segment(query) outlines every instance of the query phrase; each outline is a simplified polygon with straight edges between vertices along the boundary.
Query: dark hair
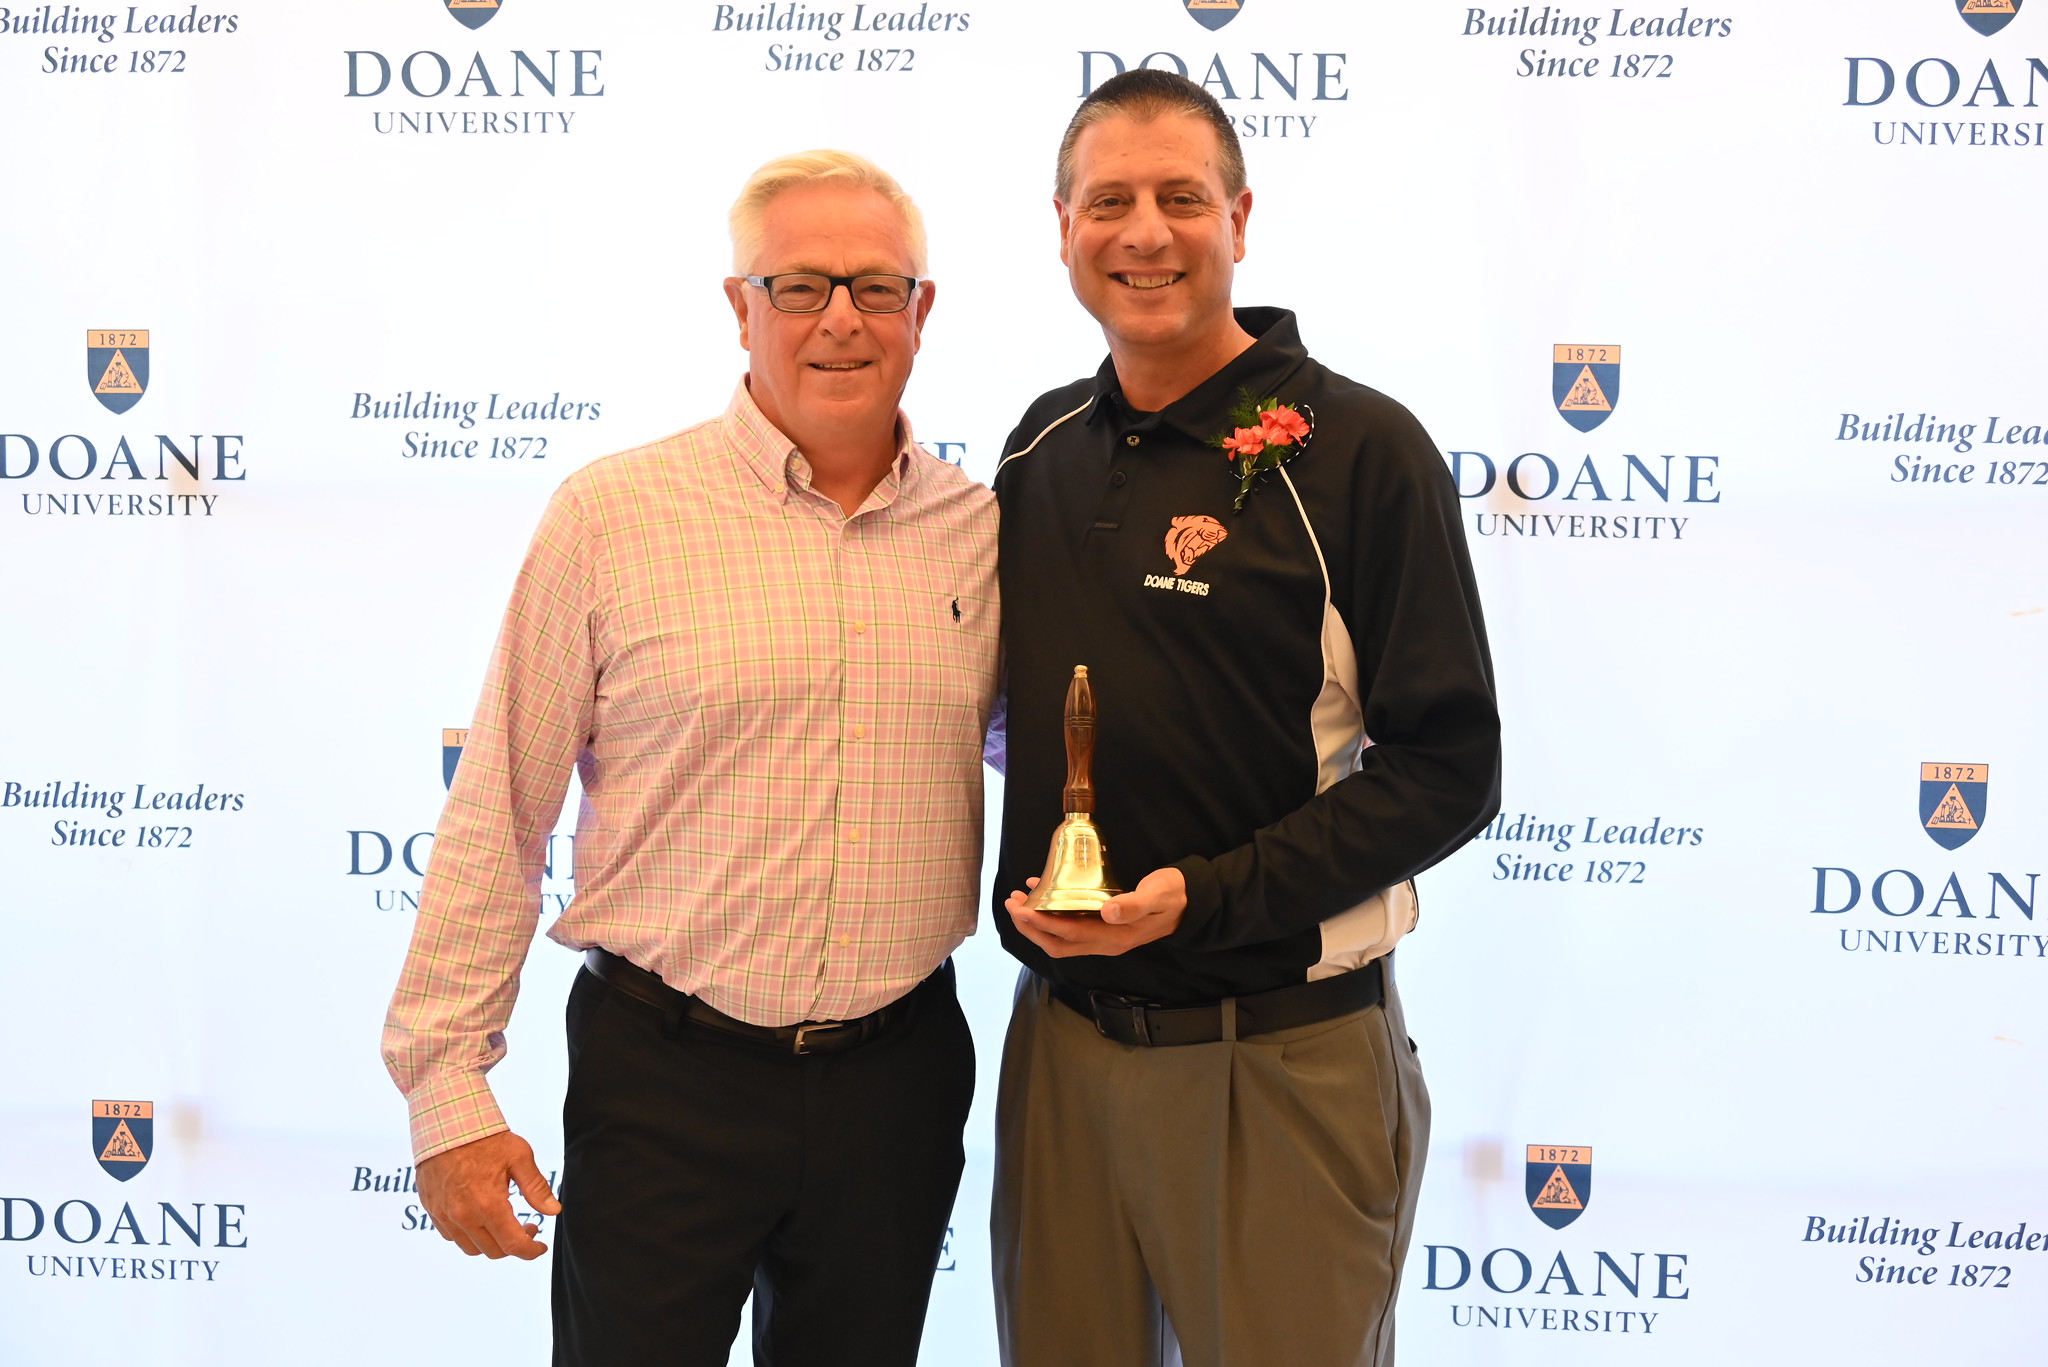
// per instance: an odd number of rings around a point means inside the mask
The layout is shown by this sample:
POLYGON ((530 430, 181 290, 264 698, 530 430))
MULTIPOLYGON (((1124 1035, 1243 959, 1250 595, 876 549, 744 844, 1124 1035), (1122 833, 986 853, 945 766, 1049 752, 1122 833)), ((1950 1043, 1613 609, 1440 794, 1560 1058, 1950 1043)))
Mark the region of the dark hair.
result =
POLYGON ((1141 67, 1110 78, 1084 99, 1067 126, 1060 144, 1056 170, 1056 195, 1063 203, 1069 200, 1075 172, 1075 147, 1083 129, 1118 115, 1146 123, 1165 114, 1182 114, 1208 122, 1216 134, 1220 169, 1228 196, 1234 197, 1246 187, 1246 174, 1242 150, 1230 118, 1206 89, 1180 74, 1141 67))

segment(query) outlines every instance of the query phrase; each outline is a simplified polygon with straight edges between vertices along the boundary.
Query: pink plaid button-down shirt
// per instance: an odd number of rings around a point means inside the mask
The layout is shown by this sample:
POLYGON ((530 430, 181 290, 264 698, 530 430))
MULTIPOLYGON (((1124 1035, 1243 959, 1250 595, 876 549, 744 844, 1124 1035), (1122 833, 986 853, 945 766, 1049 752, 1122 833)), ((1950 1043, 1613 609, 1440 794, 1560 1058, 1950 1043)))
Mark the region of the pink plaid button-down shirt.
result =
POLYGON ((916 447, 900 414, 901 453, 854 516, 811 488, 807 462, 758 409, 743 382, 723 417, 578 470, 552 498, 518 577, 433 848, 414 934, 383 1034, 385 1061, 409 1103, 418 1159, 506 1128, 484 1075, 503 1055, 520 969, 538 917, 545 842, 559 816, 572 764, 583 778, 576 847, 576 897, 547 933, 569 948, 605 947, 740 1020, 767 1025, 857 1017, 896 999, 935 969, 975 926, 982 827, 981 743, 998 682, 997 510, 990 490, 916 447))

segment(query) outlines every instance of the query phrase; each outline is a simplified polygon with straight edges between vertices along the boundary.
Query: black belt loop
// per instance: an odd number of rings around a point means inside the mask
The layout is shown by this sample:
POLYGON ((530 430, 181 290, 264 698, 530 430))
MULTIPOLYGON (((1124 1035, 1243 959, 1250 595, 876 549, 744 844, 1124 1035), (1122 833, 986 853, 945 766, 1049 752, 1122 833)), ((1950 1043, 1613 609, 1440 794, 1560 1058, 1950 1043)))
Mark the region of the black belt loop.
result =
POLYGON ((1235 997, 1224 998, 1220 1005, 1222 1040, 1228 1042, 1234 1042, 1238 1039, 1237 1024, 1237 1001, 1235 997))

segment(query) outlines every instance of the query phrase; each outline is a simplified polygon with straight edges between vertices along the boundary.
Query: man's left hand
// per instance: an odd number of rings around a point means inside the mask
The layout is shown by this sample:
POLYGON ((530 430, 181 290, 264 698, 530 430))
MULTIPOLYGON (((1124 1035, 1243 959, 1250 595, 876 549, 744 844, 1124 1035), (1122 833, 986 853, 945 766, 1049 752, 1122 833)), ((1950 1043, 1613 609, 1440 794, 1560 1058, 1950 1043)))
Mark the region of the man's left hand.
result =
MULTIPOLYGON (((1049 915, 1024 909, 1027 893, 1013 890, 1005 904, 1019 931, 1053 958, 1093 955, 1119 955, 1172 934, 1178 927, 1187 903, 1185 880, 1179 869, 1169 867, 1149 873, 1135 888, 1108 901, 1102 907, 1100 917, 1049 915)), ((1038 879, 1027 880, 1027 886, 1035 887, 1038 879)))

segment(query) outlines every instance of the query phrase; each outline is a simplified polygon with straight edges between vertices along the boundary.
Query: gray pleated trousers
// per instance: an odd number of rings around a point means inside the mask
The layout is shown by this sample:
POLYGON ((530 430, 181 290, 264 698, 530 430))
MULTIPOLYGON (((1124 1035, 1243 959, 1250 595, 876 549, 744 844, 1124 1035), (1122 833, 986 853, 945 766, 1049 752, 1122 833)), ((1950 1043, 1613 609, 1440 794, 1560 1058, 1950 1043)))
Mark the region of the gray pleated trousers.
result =
POLYGON ((1019 981, 1002 1064, 991 1224, 998 1326, 1007 1367, 1392 1367, 1393 1312, 1427 1145, 1428 1095, 1405 1028, 1389 964, 1385 1004, 1312 1025, 1243 1040, 1174 1047, 1136 1048, 1103 1038, 1089 1021, 1051 998, 1044 982, 1027 970, 1019 981))

